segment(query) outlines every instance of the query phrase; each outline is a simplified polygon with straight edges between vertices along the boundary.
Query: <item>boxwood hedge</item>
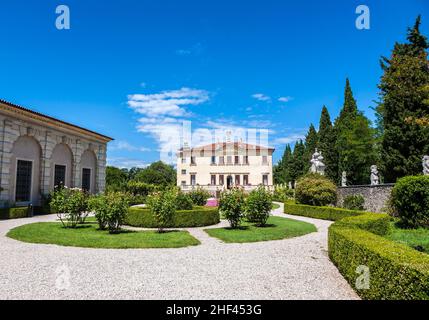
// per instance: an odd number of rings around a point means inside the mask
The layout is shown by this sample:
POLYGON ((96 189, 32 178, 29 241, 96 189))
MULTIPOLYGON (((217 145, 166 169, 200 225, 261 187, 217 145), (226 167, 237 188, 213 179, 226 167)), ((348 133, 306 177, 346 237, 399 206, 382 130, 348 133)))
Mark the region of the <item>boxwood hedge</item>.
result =
POLYGON ((328 207, 322 207, 306 205, 290 203, 289 201, 284 204, 284 213, 288 214, 308 217, 326 220, 336 221, 341 219, 347 217, 362 215, 363 213, 362 211, 343 209, 344 208, 328 207))
MULTIPOLYGON (((199 227, 211 225, 219 223, 220 219, 218 208, 210 207, 194 207, 194 210, 179 210, 175 213, 171 224, 165 227, 179 228, 177 227, 199 227)), ((155 219, 148 208, 130 208, 125 219, 125 224, 131 226, 137 227, 154 228, 158 227, 155 219)))
POLYGON ((389 233, 391 217, 385 214, 381 214, 327 207, 318 207, 285 203, 285 213, 321 219, 337 221, 330 226, 328 237, 329 257, 350 284, 363 299, 390 300, 425 300, 429 299, 429 255, 413 249, 403 244, 397 243, 382 237, 389 233), (361 274, 357 271, 359 266, 365 266, 369 268, 369 289, 357 289, 356 282, 361 274))
POLYGON ((12 208, 4 208, 0 209, 0 219, 12 219, 25 218, 29 216, 28 207, 16 207, 12 208))

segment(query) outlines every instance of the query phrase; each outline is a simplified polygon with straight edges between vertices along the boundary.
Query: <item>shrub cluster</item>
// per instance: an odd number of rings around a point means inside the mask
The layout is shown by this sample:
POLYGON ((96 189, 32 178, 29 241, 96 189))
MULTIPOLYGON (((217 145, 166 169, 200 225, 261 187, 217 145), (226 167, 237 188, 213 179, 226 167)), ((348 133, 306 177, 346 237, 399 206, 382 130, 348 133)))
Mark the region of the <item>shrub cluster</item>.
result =
POLYGON ((244 216, 245 210, 245 196, 243 190, 239 188, 234 188, 234 189, 223 191, 220 196, 219 205, 219 209, 222 215, 229 221, 231 228, 239 228, 241 221, 244 216))
POLYGON ((99 225, 100 230, 108 229, 110 233, 118 233, 123 225, 125 218, 129 205, 129 199, 127 195, 123 193, 119 192, 110 192, 105 194, 99 195, 91 196, 88 201, 88 206, 91 210, 95 212, 95 217, 99 225))
POLYGON ((335 184, 326 177, 319 174, 307 174, 298 180, 295 191, 295 199, 297 203, 310 205, 317 206, 324 206, 336 203, 336 188, 335 184))
POLYGON ((379 236, 388 232, 389 218, 384 214, 366 214, 361 216, 342 220, 333 224, 329 229, 328 241, 330 258, 338 268, 341 273, 362 298, 380 300, 429 299, 429 256, 406 246, 389 240, 379 236), (360 274, 357 270, 362 266, 369 269, 369 287, 358 287, 360 274))
POLYGON ((176 202, 177 190, 173 189, 169 189, 163 192, 157 192, 152 194, 148 196, 147 201, 147 205, 153 216, 157 224, 158 228, 158 232, 164 232, 164 228, 168 227, 172 223, 174 215, 176 211, 176 202))
POLYGON ((196 188, 198 189, 193 190, 190 192, 188 194, 192 200, 193 204, 197 206, 205 206, 207 202, 207 198, 208 200, 211 196, 211 194, 207 191, 203 189, 200 187, 196 188))
POLYGON ((401 225, 405 227, 415 228, 422 227, 429 228, 429 176, 408 176, 398 180, 392 191, 390 202, 391 209, 393 210, 393 215, 399 217, 401 225))
POLYGON ((84 223, 85 219, 88 214, 87 209, 87 204, 88 194, 82 190, 77 188, 70 188, 64 187, 55 189, 51 194, 51 199, 50 206, 54 212, 57 212, 57 215, 64 227, 69 228, 74 228, 80 223, 84 223))
POLYGON ((261 186, 256 189, 251 191, 246 199, 245 206, 245 211, 246 217, 248 221, 253 222, 260 226, 264 226, 269 218, 272 207, 272 195, 265 188, 261 186))
MULTIPOLYGON (((177 210, 174 215, 170 223, 164 227, 175 228, 196 227, 200 227, 217 224, 220 220, 218 208, 212 207, 211 208, 205 207, 195 207, 191 210, 177 210)), ((156 219, 148 208, 129 208, 126 218, 125 224, 136 227, 154 228, 158 228, 159 226, 156 219)))
POLYGON ((274 190, 273 193, 273 201, 282 202, 284 202, 289 201, 294 199, 294 190, 285 185, 276 185, 274 190))
POLYGON ((28 207, 15 207, 11 208, 4 208, 0 209, 0 219, 12 219, 25 218, 29 216, 28 207))
POLYGON ((350 195, 346 196, 343 202, 343 208, 351 210, 356 210, 363 211, 364 209, 365 198, 361 195, 350 195))
POLYGON ((193 206, 193 202, 191 196, 180 191, 177 192, 175 203, 176 201, 176 210, 192 210, 193 206))

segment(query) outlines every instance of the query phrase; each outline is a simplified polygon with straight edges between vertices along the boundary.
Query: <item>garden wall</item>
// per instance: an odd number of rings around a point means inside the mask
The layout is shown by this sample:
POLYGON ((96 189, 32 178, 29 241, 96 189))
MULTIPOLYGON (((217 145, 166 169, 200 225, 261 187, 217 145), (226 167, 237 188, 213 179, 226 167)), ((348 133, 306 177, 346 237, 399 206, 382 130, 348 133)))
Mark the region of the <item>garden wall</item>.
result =
POLYGON ((364 206, 366 211, 375 212, 379 213, 385 211, 387 206, 390 195, 395 184, 382 184, 380 185, 364 185, 341 187, 337 187, 337 206, 341 207, 345 198, 350 195, 362 195, 365 200, 364 206))

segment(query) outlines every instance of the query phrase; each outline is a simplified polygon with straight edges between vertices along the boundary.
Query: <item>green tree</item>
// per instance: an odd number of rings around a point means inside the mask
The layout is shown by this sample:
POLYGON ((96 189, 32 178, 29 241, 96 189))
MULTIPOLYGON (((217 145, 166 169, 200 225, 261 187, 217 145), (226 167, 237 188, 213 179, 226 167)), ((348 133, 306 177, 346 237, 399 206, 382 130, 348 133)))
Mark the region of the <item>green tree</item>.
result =
POLYGON ((429 68, 427 50, 429 46, 427 38, 420 33, 421 19, 419 15, 413 28, 408 28, 407 43, 396 43, 390 58, 382 57, 381 66, 384 72, 379 85, 381 101, 377 107, 377 113, 382 120, 381 155, 381 167, 387 182, 394 182, 402 176, 417 174, 421 172, 421 158, 429 152, 429 126, 427 125, 429 117, 429 109, 426 103, 429 96, 427 88, 429 84, 429 68))
POLYGON ((371 126, 370 122, 357 108, 356 100, 354 99, 349 80, 346 81, 344 105, 335 123, 336 148, 338 155, 338 177, 343 170, 347 172, 348 181, 352 184, 365 184, 369 182, 369 174, 370 166, 376 163, 377 159, 375 145, 375 131, 371 126))
POLYGON ((287 144, 285 148, 285 150, 282 157, 278 163, 273 169, 274 173, 274 178, 275 184, 282 184, 287 183, 291 181, 290 174, 290 167, 292 160, 292 150, 289 144, 287 144))
POLYGON ((335 182, 339 182, 338 169, 338 155, 336 147, 336 138, 335 133, 328 110, 325 105, 323 106, 320 119, 319 126, 319 133, 318 131, 319 142, 318 146, 324 157, 324 162, 326 166, 325 175, 330 179, 335 182))
POLYGON ((121 169, 111 166, 107 166, 106 169, 106 188, 109 190, 115 191, 122 190, 126 184, 128 180, 128 170, 126 169, 121 169))
POLYGON ((305 146, 302 140, 299 140, 295 145, 292 160, 290 166, 290 176, 291 180, 295 181, 300 177, 305 174, 305 146))
POLYGON ((316 148, 318 147, 318 134, 313 124, 311 124, 309 128, 308 132, 306 136, 305 143, 304 165, 304 171, 308 173, 310 166, 310 161, 314 153, 316 148))
POLYGON ((151 165, 137 173, 135 178, 137 181, 144 182, 150 184, 165 186, 172 185, 176 185, 176 170, 171 166, 166 164, 161 161, 159 161, 151 164, 151 165))

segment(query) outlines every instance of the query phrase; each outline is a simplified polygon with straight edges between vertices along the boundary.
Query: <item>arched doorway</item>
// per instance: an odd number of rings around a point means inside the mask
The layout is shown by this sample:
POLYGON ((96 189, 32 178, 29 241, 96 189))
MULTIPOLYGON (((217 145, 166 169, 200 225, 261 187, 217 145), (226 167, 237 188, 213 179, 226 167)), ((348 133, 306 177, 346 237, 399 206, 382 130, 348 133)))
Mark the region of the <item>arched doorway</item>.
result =
POLYGON ((55 187, 60 185, 70 187, 72 186, 72 168, 73 156, 71 151, 69 147, 65 144, 61 143, 62 144, 57 144, 52 153, 51 160, 51 190, 55 187))
POLYGON ((31 204, 36 205, 40 205, 40 168, 41 148, 39 142, 31 136, 20 136, 13 145, 10 168, 9 195, 10 202, 19 205, 26 205, 31 204))
POLYGON ((96 175, 97 161, 94 152, 90 150, 86 150, 82 155, 80 164, 81 174, 81 188, 91 193, 96 193, 96 175))
POLYGON ((227 189, 232 189, 233 185, 233 179, 231 175, 230 175, 228 176, 227 177, 227 189))

